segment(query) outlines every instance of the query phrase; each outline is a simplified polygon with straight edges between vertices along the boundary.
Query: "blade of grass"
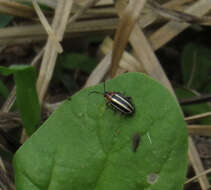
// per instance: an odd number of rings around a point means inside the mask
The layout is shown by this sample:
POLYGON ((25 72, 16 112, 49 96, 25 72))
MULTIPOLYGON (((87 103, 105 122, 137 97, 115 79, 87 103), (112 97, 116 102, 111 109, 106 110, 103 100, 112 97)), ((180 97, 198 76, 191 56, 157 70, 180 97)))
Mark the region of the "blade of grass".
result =
POLYGON ((40 123, 41 119, 40 106, 36 90, 36 73, 34 68, 30 66, 22 65, 15 66, 15 65, 8 68, 4 67, 0 67, 0 69, 1 73, 6 75, 13 74, 16 85, 16 97, 17 104, 20 114, 22 121, 23 126, 29 136, 33 134, 34 132, 38 127, 40 123))

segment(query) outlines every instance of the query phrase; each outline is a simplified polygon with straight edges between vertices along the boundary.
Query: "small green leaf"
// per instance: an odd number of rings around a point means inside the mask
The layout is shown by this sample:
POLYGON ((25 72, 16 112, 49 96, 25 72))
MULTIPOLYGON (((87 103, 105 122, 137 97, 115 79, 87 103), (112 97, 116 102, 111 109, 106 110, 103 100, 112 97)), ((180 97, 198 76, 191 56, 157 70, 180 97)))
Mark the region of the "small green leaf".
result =
POLYGON ((14 17, 9 15, 4 14, 0 14, 0 28, 4 28, 6 26, 11 22, 14 17))
POLYGON ((136 110, 135 114, 130 117, 126 117, 107 108, 103 96, 99 94, 94 94, 88 95, 90 91, 96 90, 103 93, 103 84, 82 90, 75 95, 58 108, 36 133, 18 150, 15 156, 14 161, 16 188, 18 190, 41 190, 45 189, 52 190, 68 190, 72 189, 77 190, 173 190, 182 190, 185 179, 187 164, 187 136, 186 125, 179 107, 175 100, 168 91, 158 83, 146 76, 138 73, 127 73, 106 82, 106 91, 118 91, 132 97, 136 110), (135 152, 133 146, 134 135, 140 134, 140 143, 135 152))
POLYGON ((211 63, 211 59, 210 52, 211 50, 201 46, 202 45, 196 44, 191 43, 185 46, 182 56, 182 69, 184 78, 184 82, 187 87, 193 89, 199 90, 199 91, 203 90, 204 85, 210 80, 209 75, 210 77, 211 63))
POLYGON ((24 65, 15 65, 8 68, 4 67, 0 67, 0 72, 4 75, 6 75, 13 74, 16 85, 16 98, 18 109, 19 109, 23 125, 26 130, 27 134, 30 135, 37 129, 40 123, 41 118, 40 107, 38 98, 36 90, 36 73, 34 68, 30 66, 24 65))
MULTIPOLYGON (((211 111, 211 108, 208 103, 199 103, 201 104, 187 105, 183 105, 182 108, 184 113, 189 116, 196 115, 196 114, 200 114, 211 111)), ((187 89, 181 88, 176 88, 175 90, 176 94, 179 99, 184 99, 191 98, 197 96, 194 93, 187 89)), ((205 118, 201 118, 199 121, 200 124, 210 124, 211 122, 211 116, 209 116, 205 118)))

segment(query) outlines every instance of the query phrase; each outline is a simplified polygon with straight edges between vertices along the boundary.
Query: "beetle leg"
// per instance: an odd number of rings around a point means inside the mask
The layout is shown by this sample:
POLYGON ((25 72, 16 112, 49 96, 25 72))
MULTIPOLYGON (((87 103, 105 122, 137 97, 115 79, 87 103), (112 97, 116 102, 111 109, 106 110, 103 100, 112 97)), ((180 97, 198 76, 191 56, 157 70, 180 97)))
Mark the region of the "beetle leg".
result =
POLYGON ((117 112, 115 108, 111 106, 111 104, 108 100, 106 103, 106 106, 113 110, 114 114, 115 113, 117 112))

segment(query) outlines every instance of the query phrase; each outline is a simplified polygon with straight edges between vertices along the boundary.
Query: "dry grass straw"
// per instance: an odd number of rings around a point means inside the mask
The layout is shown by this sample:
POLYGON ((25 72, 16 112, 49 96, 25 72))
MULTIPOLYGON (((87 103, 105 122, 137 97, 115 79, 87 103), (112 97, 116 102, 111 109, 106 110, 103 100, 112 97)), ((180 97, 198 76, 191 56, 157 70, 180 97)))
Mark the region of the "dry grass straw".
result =
MULTIPOLYGON (((20 26, 11 27, 0 29, 0 44, 2 45, 19 44, 35 42, 39 42, 45 40, 47 35, 47 34, 42 26, 38 24, 34 25, 22 26, 20 26)), ((67 26, 66 33, 67 36, 73 37, 86 35, 90 33, 110 33, 115 29, 118 22, 118 19, 112 18, 108 19, 90 20, 75 23, 71 23, 73 24, 67 26)))
MULTIPOLYGON (((143 67, 143 65, 139 64, 138 60, 132 55, 129 52, 125 51, 124 51, 118 67, 117 72, 118 74, 118 69, 124 70, 125 71, 121 73, 128 72, 146 72, 143 67)), ((100 46, 100 50, 105 56, 108 52, 109 53, 113 46, 113 41, 110 37, 106 37, 104 40, 103 44, 100 46)))
MULTIPOLYGON (((3 45, 22 43, 38 42, 46 39, 46 33, 42 26, 40 25, 30 25, 28 26, 16 26, 0 29, 0 43, 3 45)), ((112 19, 107 19, 100 17, 102 18, 97 18, 100 20, 91 20, 80 22, 78 22, 67 27, 66 33, 71 35, 72 37, 80 35, 86 34, 89 32, 101 32, 112 31, 116 28, 118 20, 114 18, 112 19)), ((140 17, 139 22, 140 26, 143 28, 156 21, 157 17, 157 15, 152 11, 148 11, 147 13, 140 17)), ((174 0, 162 5, 165 7, 170 8, 172 3, 176 1, 177 2, 179 2, 175 0, 174 0)), ((102 11, 101 15, 104 14, 102 11)), ((105 9, 102 10, 105 12, 105 9)))
POLYGON ((211 136, 211 125, 188 125, 188 133, 192 135, 196 135, 207 136, 211 136))
MULTIPOLYGON (((143 8, 146 1, 147 0, 133 0, 135 1, 130 1, 125 10, 124 11, 120 11, 123 9, 118 9, 120 17, 119 27, 117 29, 115 36, 113 48, 112 59, 112 64, 110 72, 111 77, 114 77, 116 74, 117 69, 124 50, 128 41, 128 39, 133 28, 136 23, 137 20, 140 13, 143 8), (121 37, 124 36, 124 38, 121 37)), ((117 1, 116 5, 117 4, 121 4, 119 3, 121 0, 117 1)))
POLYGON ((10 131, 8 130, 16 128, 20 126, 21 126, 21 120, 19 114, 12 112, 8 112, 10 113, 0 111, 0 130, 3 130, 5 132, 10 131))
POLYGON ((104 78, 108 71, 111 66, 111 61, 112 51, 109 51, 107 54, 100 62, 97 66, 92 72, 88 78, 85 85, 84 84, 84 88, 94 85, 95 85, 102 81, 103 77, 104 78))
POLYGON ((84 6, 76 12, 74 16, 73 16, 69 19, 69 23, 73 23, 75 20, 76 22, 76 20, 79 16, 83 15, 83 12, 84 14, 87 10, 89 8, 93 5, 97 3, 99 0, 90 0, 85 3, 87 4, 84 4, 84 6))
MULTIPOLYGON (((100 50, 105 56, 100 62, 90 75, 84 86, 84 88, 95 85, 102 81, 105 76, 108 72, 110 67, 111 67, 111 58, 112 52, 111 50, 113 45, 113 41, 111 38, 107 37, 106 37, 100 48, 100 50)), ((126 72, 126 71, 133 72, 137 71, 141 72, 145 72, 144 68, 139 63, 134 56, 133 56, 129 53, 125 51, 124 52, 122 58, 121 58, 119 66, 117 72, 118 74, 126 72)))
POLYGON ((49 37, 50 39, 51 37, 51 41, 54 41, 54 45, 58 53, 62 53, 63 51, 63 49, 60 43, 58 43, 62 40, 58 38, 51 27, 42 11, 39 6, 36 0, 32 0, 33 5, 36 11, 40 21, 42 24, 42 25, 47 33, 49 37))
MULTIPOLYGON (((38 2, 42 4, 52 8, 55 9, 57 4, 57 0, 37 0, 38 2)), ((27 1, 31 2, 31 0, 24 0, 27 1)))
MULTIPOLYGON (((98 2, 97 1, 96 5, 101 5, 99 6, 105 5, 103 6, 108 5, 106 6, 113 4, 113 0, 102 0, 98 2)), ((74 0, 74 3, 76 3, 82 6, 84 6, 87 2, 87 0, 74 0)))
POLYGON ((32 8, 31 8, 28 6, 21 4, 20 3, 9 0, 1 0, 0 3, 0 12, 2 13, 11 15, 20 17, 29 18, 34 18, 36 14, 35 13, 32 8))
POLYGON ((207 112, 205 113, 199 114, 187 117, 185 117, 185 121, 190 121, 200 119, 206 117, 211 116, 211 112, 207 112))
POLYGON ((0 156, 0 168, 4 171, 2 172, 6 172, 6 169, 4 164, 0 156))
MULTIPOLYGON (((14 184, 9 176, 9 175, 7 171, 4 163, 1 157, 0 158, 0 186, 1 190, 15 190, 15 188, 14 184)), ((1 144, 0 146, 0 150, 2 148, 1 144)))
POLYGON ((198 179, 200 186, 202 190, 207 190, 210 186, 207 176, 205 175, 200 176, 201 173, 205 171, 205 170, 201 161, 199 154, 191 137, 188 138, 189 142, 189 149, 188 153, 189 159, 191 163, 196 175, 199 176, 198 179))
MULTIPOLYGON (((157 50, 179 34, 180 33, 190 26, 190 24, 186 23, 181 23, 174 21, 169 21, 169 22, 155 32, 151 35, 150 35, 149 39, 152 45, 153 50, 157 50)), ((186 13, 191 14, 195 16, 202 16, 209 12, 209 11, 211 7, 211 1, 203 0, 199 0, 201 1, 198 1, 191 6, 186 9, 185 12, 186 13)))
MULTIPOLYGON (((51 36, 49 36, 48 39, 45 49, 45 52, 43 57, 39 74, 37 82, 37 87, 39 99, 42 104, 42 102, 46 92, 54 70, 56 61, 58 54, 58 50, 56 46, 55 48, 55 43, 51 36)), ((56 37, 61 41, 64 35, 65 29, 68 22, 68 20, 72 6, 73 2, 72 0, 60 0, 57 5, 54 18, 52 24, 52 28, 54 32, 56 37)))
MULTIPOLYGON (((170 83, 169 82, 160 64, 151 47, 151 46, 140 28, 137 24, 134 24, 134 27, 131 33, 129 40, 138 60, 143 66, 147 73, 152 77, 160 82, 169 89, 172 93, 174 96, 174 93, 170 83)), ((120 3, 117 3, 117 8, 120 12, 122 9, 122 2, 118 2, 120 3)), ((121 30, 124 30, 125 27, 129 27, 127 25, 123 25, 125 26, 122 26, 121 30)), ((120 34, 123 36, 123 33, 120 34)))
POLYGON ((193 181, 198 179, 200 177, 209 173, 211 173, 211 168, 210 168, 206 170, 196 176, 193 177, 189 179, 184 183, 187 184, 193 181))
MULTIPOLYGON (((41 67, 37 83, 37 85, 39 96, 40 101, 41 103, 43 99, 46 92, 53 73, 57 57, 57 53, 55 47, 53 47, 53 44, 50 37, 49 38, 46 47, 46 49, 41 66, 41 67)), ((67 26, 70 13, 72 7, 73 1, 63 0, 58 3, 58 6, 56 10, 55 17, 53 21, 52 27, 55 31, 56 36, 61 40, 63 38, 66 26, 67 26)), ((91 6, 98 1, 96 0, 89 0, 83 8, 75 15, 69 20, 69 24, 70 22, 72 23, 91 6)))

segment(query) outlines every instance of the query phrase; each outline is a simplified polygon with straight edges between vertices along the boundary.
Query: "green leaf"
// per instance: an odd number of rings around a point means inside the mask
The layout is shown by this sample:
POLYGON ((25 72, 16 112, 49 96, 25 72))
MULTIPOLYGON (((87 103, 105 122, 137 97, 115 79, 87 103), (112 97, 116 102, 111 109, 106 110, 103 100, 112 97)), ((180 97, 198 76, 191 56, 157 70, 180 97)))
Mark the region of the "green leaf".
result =
POLYGON ((131 96, 136 107, 136 111, 134 115, 130 117, 126 117, 106 107, 103 95, 97 94, 87 95, 94 90, 103 92, 103 84, 82 90, 75 95, 58 108, 36 133, 18 150, 15 156, 14 161, 16 188, 18 190, 41 190, 45 189, 52 190, 68 190, 72 189, 77 190, 150 190, 182 190, 185 178, 187 163, 187 136, 186 125, 179 107, 175 100, 168 91, 158 83, 146 76, 138 73, 127 73, 106 82, 106 91, 114 91, 125 92, 126 96, 131 96), (133 150, 133 139, 138 133, 140 136, 140 143, 135 153, 133 150))
MULTIPOLYGON (((211 108, 208 103, 201 103, 199 104, 187 105, 183 105, 182 108, 185 115, 190 116, 198 114, 200 114, 211 111, 211 108)), ((184 99, 191 98, 197 96, 194 93, 187 89, 183 88, 176 88, 175 91, 178 98, 179 99, 184 99)), ((210 124, 211 122, 211 116, 209 116, 205 118, 201 118, 199 121, 200 124, 210 124)))
POLYGON ((14 17, 9 15, 4 14, 0 14, 0 28, 4 28, 6 26, 11 22, 14 17))
POLYGON ((34 133, 34 132, 38 127, 40 123, 41 118, 40 107, 38 98, 36 90, 36 73, 34 68, 30 66, 24 65, 15 65, 8 68, 4 67, 0 67, 0 72, 5 75, 12 74, 13 74, 16 85, 16 98, 18 109, 19 109, 23 125, 28 135, 30 135, 34 133))
POLYGON ((76 53, 66 53, 59 56, 59 65, 65 69, 73 70, 74 69, 78 69, 85 72, 89 73, 96 67, 97 63, 96 59, 90 57, 82 54, 76 53))
POLYGON ((209 75, 210 77, 211 63, 211 59, 210 52, 211 50, 204 47, 198 44, 195 44, 191 43, 185 46, 182 56, 182 70, 184 78, 184 82, 187 87, 201 91, 203 91, 204 85, 210 80, 209 75))

